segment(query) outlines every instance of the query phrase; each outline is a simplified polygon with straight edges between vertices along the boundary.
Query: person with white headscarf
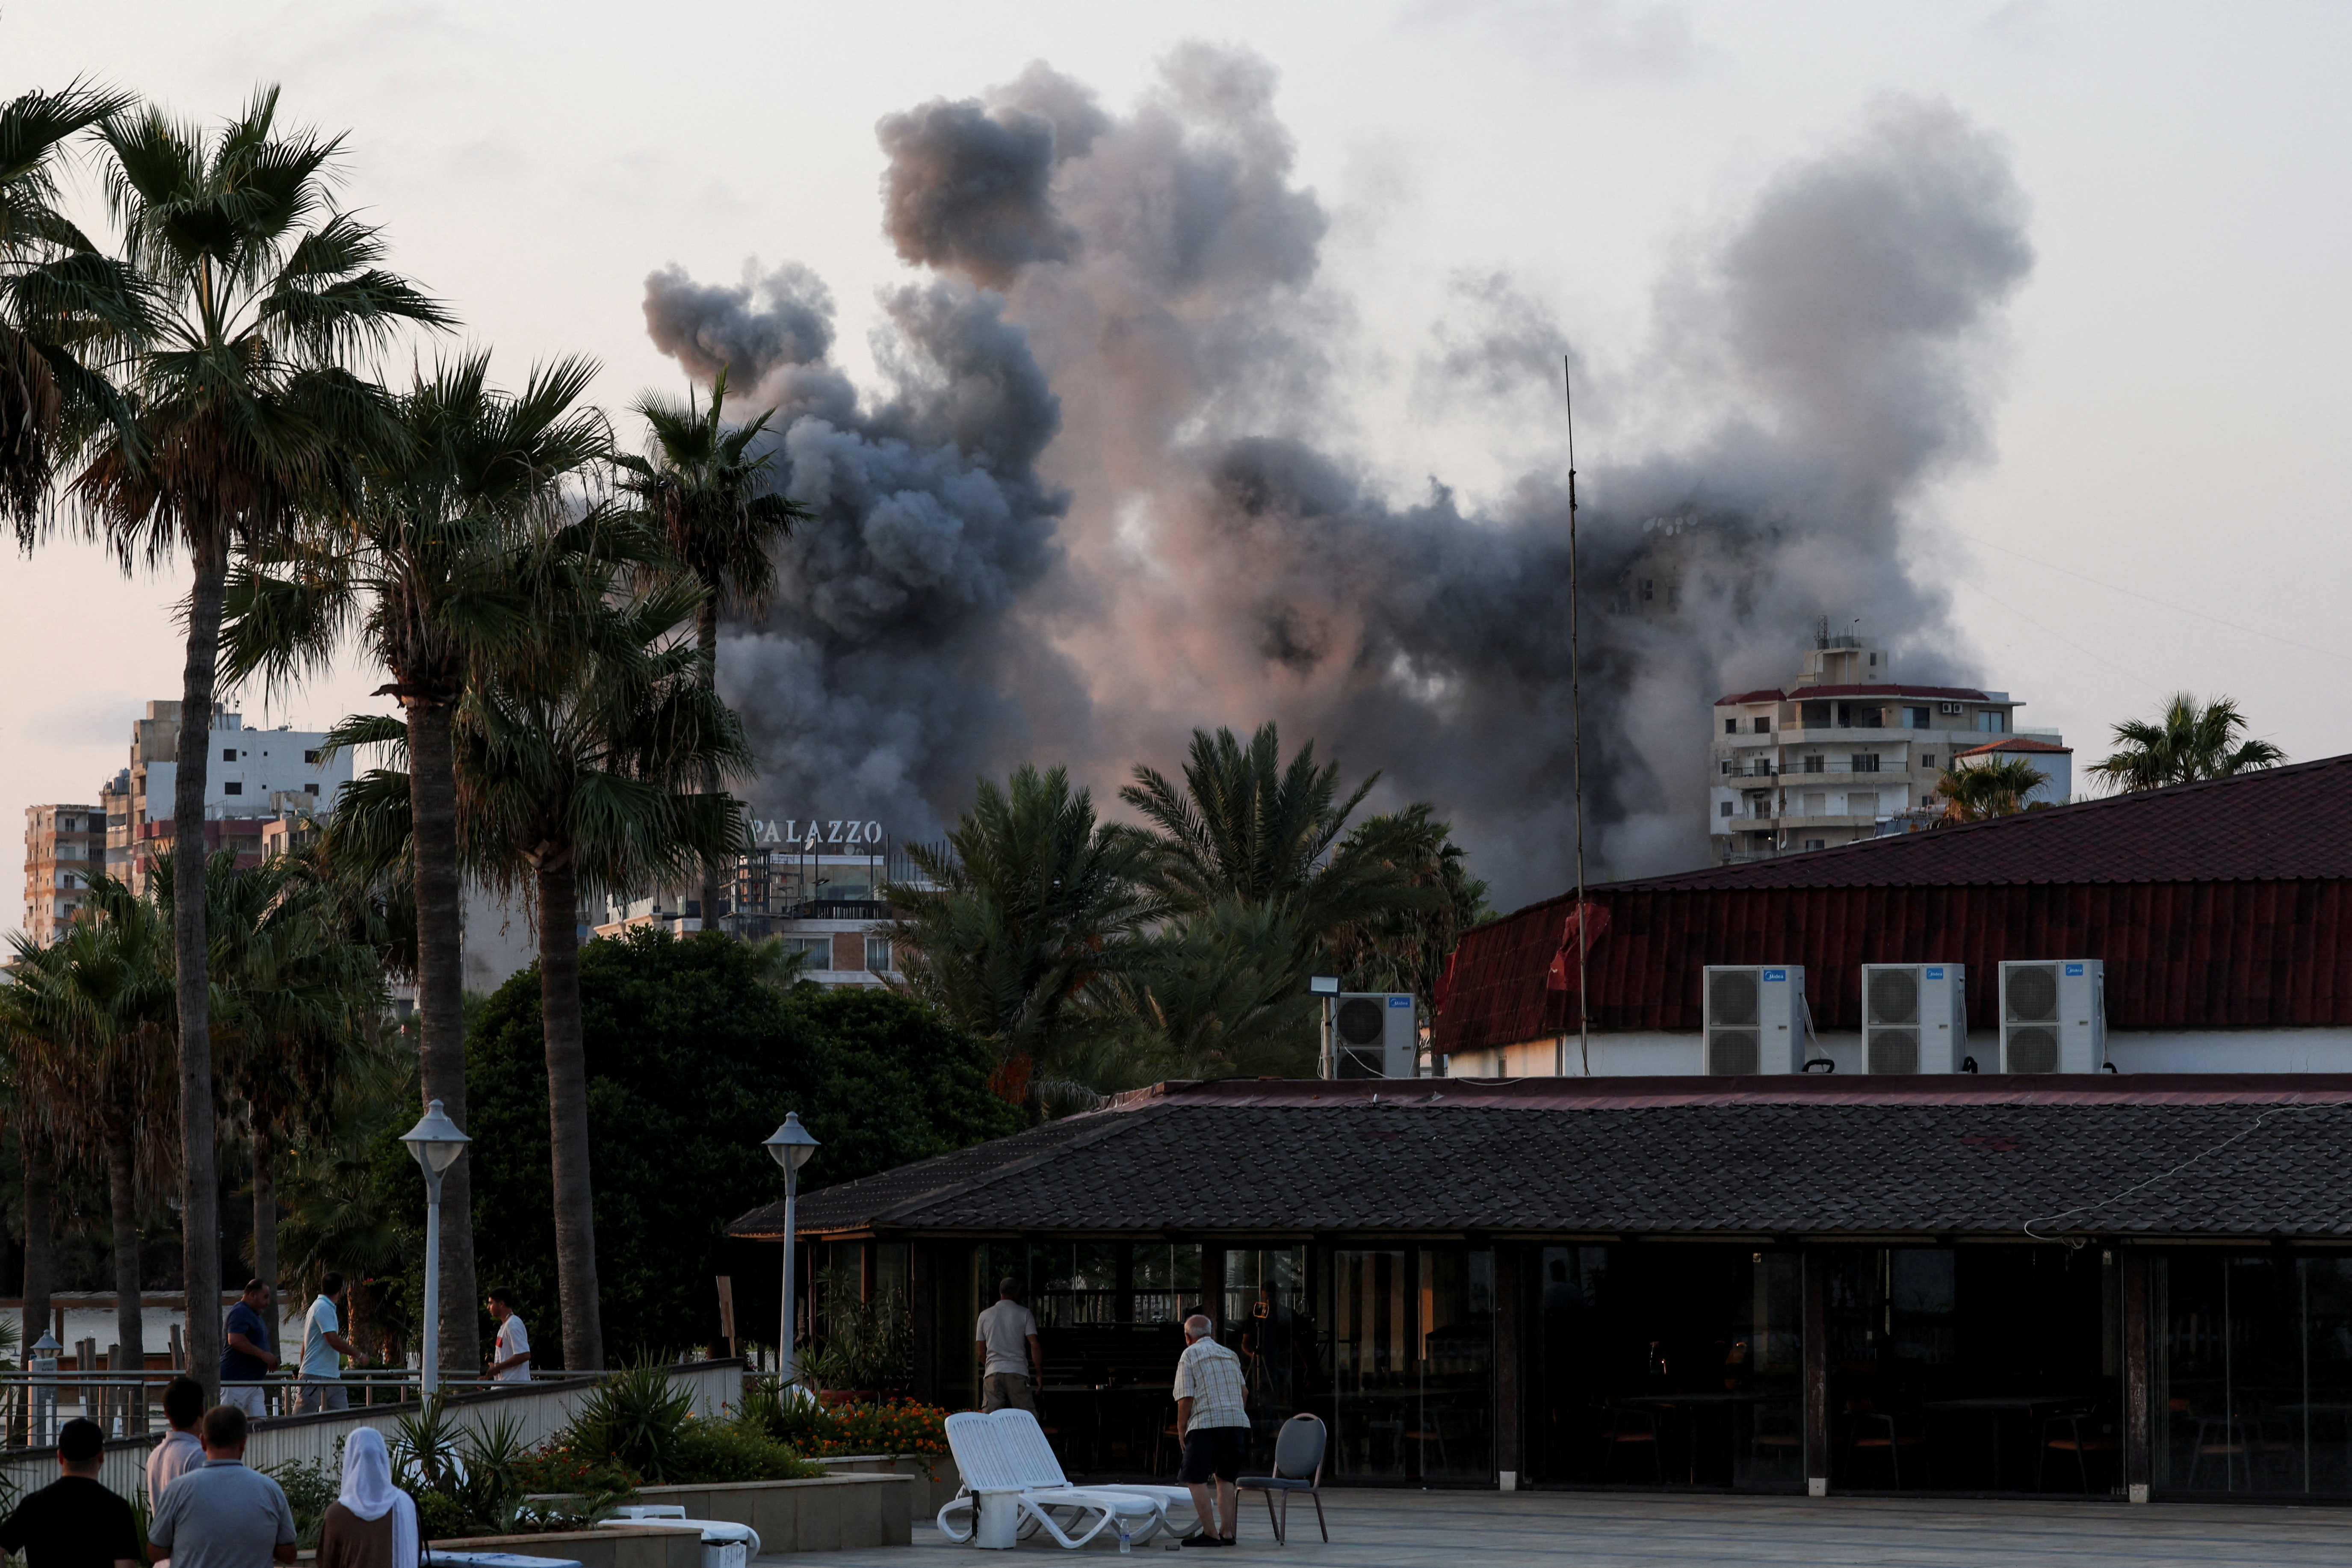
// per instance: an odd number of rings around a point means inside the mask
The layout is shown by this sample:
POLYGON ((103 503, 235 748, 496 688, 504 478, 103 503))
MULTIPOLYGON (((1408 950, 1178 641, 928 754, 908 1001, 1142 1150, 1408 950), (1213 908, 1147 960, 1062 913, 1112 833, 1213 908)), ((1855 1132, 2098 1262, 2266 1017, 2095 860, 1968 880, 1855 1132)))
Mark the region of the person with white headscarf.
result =
POLYGON ((341 1486, 338 1500, 327 1508, 315 1568, 417 1568, 421 1555, 420 1531, 414 1499, 394 1484, 387 1447, 380 1431, 363 1426, 350 1435, 343 1448, 341 1486))

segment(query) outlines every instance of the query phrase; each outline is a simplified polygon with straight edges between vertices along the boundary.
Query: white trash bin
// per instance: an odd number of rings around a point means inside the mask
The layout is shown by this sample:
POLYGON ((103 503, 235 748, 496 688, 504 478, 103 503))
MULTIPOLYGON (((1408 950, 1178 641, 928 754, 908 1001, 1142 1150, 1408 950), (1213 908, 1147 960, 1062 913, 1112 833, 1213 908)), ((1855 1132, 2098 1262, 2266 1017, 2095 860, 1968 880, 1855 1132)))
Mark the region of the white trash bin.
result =
POLYGON ((730 1521, 699 1521, 687 1518, 682 1505, 628 1505, 616 1510, 613 1516, 599 1521, 599 1528, 659 1527, 700 1529, 703 1542, 702 1568, 748 1568, 751 1558, 760 1555, 761 1539, 751 1527, 730 1521))

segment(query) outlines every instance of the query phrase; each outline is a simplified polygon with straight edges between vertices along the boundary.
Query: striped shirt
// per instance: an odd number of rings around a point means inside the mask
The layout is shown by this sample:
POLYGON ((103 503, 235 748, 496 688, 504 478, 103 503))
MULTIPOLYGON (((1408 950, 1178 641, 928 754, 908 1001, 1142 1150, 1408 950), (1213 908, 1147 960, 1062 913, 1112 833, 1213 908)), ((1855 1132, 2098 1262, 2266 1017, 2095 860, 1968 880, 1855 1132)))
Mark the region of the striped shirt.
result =
POLYGON ((1244 1381, 1240 1361, 1236 1353, 1206 1336, 1192 1342, 1181 1354, 1173 1384, 1174 1398, 1192 1398, 1193 1404, 1187 1432, 1202 1428, 1247 1426, 1248 1420, 1244 1408, 1244 1381))

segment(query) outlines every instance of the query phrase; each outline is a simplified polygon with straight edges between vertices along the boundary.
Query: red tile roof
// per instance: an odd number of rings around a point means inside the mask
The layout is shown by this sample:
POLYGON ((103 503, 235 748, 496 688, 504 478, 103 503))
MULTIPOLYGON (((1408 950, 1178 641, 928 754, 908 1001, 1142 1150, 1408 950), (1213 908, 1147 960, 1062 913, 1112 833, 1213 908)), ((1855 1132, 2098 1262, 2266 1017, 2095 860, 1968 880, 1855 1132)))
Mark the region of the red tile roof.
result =
MULTIPOLYGON (((1612 921, 1587 961, 1596 1029, 1698 1029, 1700 970, 1711 963, 1804 964, 1809 1001, 1821 1028, 1858 1028, 1860 964, 1948 961, 1969 965, 1972 1026, 1993 1029, 1996 986, 1974 983, 2003 960, 2064 957, 2105 960, 2109 1017, 2116 1028, 2250 1028, 2352 1026, 2352 755, 1759 861, 1589 889, 1612 921)), ((1530 906, 1465 934, 1434 1036, 1441 1053, 1535 1040, 1574 1029, 1575 994, 1545 984, 1573 894, 1530 906)))
POLYGON ((1780 689, 1760 689, 1756 690, 1725 696, 1717 699, 1714 706, 1721 706, 1780 700, 1784 697, 1780 689))
POLYGON ((2074 748, 2024 737, 2011 737, 2003 740, 1975 747, 1956 753, 1956 757, 1969 757, 1998 753, 2072 754, 2074 748))

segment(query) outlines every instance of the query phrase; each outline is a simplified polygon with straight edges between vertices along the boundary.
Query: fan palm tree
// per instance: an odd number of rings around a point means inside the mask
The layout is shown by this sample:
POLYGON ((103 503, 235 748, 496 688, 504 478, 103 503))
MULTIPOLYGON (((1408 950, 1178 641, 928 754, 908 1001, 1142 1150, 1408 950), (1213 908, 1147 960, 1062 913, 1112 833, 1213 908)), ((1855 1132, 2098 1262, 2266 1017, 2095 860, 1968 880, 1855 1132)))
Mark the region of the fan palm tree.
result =
POLYGON ((1942 771, 1936 794, 1945 801, 1945 822, 1954 824, 1980 821, 2023 812, 2027 795, 2046 781, 2045 776, 2024 757, 2010 756, 1942 771))
POLYGON ((104 874, 92 874, 85 906, 89 913, 52 946, 39 947, 19 933, 11 938, 16 983, 0 991, 0 1011, 17 1065, 19 1090, 46 1101, 48 1123, 68 1151, 98 1157, 105 1172, 113 1243, 119 1345, 132 1366, 143 1357, 139 1217, 139 1191, 161 1186, 168 1169, 171 1123, 176 1112, 171 1058, 173 994, 170 913, 104 874))
POLYGON ((701 786, 748 774, 753 759, 739 721, 710 688, 702 653, 680 636, 707 599, 698 584, 677 579, 604 612, 567 655, 539 672, 509 672, 474 689, 461 726, 459 775, 465 808, 492 880, 529 886, 537 916, 564 1364, 583 1370, 604 1364, 597 1282, 577 936, 583 898, 591 889, 622 889, 672 882, 743 839, 743 807, 730 796, 701 786))
POLYGON ((2233 700, 2221 696, 2203 703, 2189 692, 2178 692, 2158 721, 2126 721, 2113 727, 2116 752, 2088 770, 2092 776, 2118 790, 2134 791, 2231 776, 2242 772, 2274 766, 2285 761, 2285 752, 2271 742, 2241 739, 2247 723, 2233 700))
MULTIPOLYGON (((562 522, 566 484, 592 467, 610 444, 603 416, 577 404, 597 367, 576 357, 533 368, 520 395, 491 386, 487 354, 467 354, 418 376, 397 406, 404 439, 364 462, 356 500, 336 531, 289 542, 250 561, 229 586, 226 668, 234 678, 264 670, 275 680, 325 665, 351 631, 391 675, 405 773, 361 779, 345 805, 367 799, 396 806, 397 819, 339 809, 324 849, 341 877, 394 878, 411 890, 422 1094, 465 1125, 461 842, 452 723, 468 680, 495 666, 512 668, 534 658, 551 624, 594 604, 607 579, 604 553, 631 532, 594 517, 562 522)), ((468 1163, 460 1160, 443 1178, 442 1347, 448 1370, 473 1368, 478 1315, 468 1163)))
POLYGON ((1373 855, 1404 872, 1412 885, 1433 895, 1409 904, 1391 905, 1372 916, 1341 924, 1328 939, 1328 951, 1347 989, 1357 991, 1412 992, 1427 1017, 1433 1010, 1437 984, 1463 931, 1491 916, 1485 882, 1468 873, 1465 852, 1450 838, 1450 824, 1437 819, 1429 803, 1413 803, 1403 811, 1366 820, 1343 839, 1340 853, 1373 855))
POLYGON ((1066 770, 1023 765, 1003 787, 985 779, 944 846, 912 847, 907 855, 929 884, 887 886, 882 895, 899 913, 889 928, 902 985, 963 1029, 991 1043, 1000 1061, 995 1088, 1007 1100, 1024 1100, 1035 1073, 1066 1076, 1088 1044, 1104 1034, 1106 1022, 1080 1005, 1083 994, 1100 978, 1136 971, 1149 958, 1141 934, 1165 913, 1165 904, 1144 885, 1157 851, 1130 827, 1097 822, 1088 791, 1072 788, 1066 770))
MULTIPOLYGON (((772 594, 776 576, 771 551, 797 523, 814 520, 814 513, 773 490, 772 451, 752 451, 772 414, 731 428, 720 423, 728 376, 723 367, 717 375, 707 407, 698 407, 691 387, 682 403, 649 393, 633 406, 648 426, 649 440, 646 456, 616 455, 623 490, 636 496, 675 563, 703 586, 706 595, 696 623, 696 639, 709 680, 715 689, 719 621, 723 611, 758 614, 772 594)), ((700 909, 707 929, 717 928, 720 861, 712 859, 701 869, 700 909)), ((704 784, 709 794, 719 788, 715 776, 704 784)))
MULTIPOLYGON (((151 110, 105 121, 106 195, 152 320, 120 368, 128 416, 101 434, 71 489, 87 521, 112 542, 127 565, 184 549, 192 561, 173 808, 175 856, 188 867, 203 863, 205 799, 224 599, 232 552, 278 540, 348 499, 351 455, 397 447, 402 435, 383 395, 352 368, 405 325, 442 326, 443 309, 380 265, 386 250, 379 230, 336 208, 329 187, 341 141, 278 126, 277 91, 263 89, 239 116, 210 133, 151 110)), ((191 1300, 213 1300, 219 1289, 205 900, 184 898, 175 907, 184 1282, 191 1300)), ((214 1313, 190 1314, 189 1362, 209 1389, 216 1383, 220 1327, 214 1313)))
POLYGON ((1100 1091, 1124 1089, 1161 1079, 1311 1075, 1314 1070, 1313 1027, 1320 1002, 1297 982, 1294 963, 1300 943, 1294 919, 1275 903, 1251 903, 1227 897, 1195 914, 1150 946, 1148 963, 1134 972, 1109 976, 1097 986, 1092 1001, 1123 1024, 1118 1053, 1103 1053, 1088 1081, 1100 1091))
POLYGON ((68 449, 94 421, 120 409, 118 396, 89 360, 142 327, 144 314, 133 275, 120 261, 107 257, 57 209, 57 168, 68 142, 131 107, 131 95, 96 89, 76 82, 58 92, 27 91, 0 105, 0 511, 14 524, 20 544, 30 548, 62 447, 68 449))

